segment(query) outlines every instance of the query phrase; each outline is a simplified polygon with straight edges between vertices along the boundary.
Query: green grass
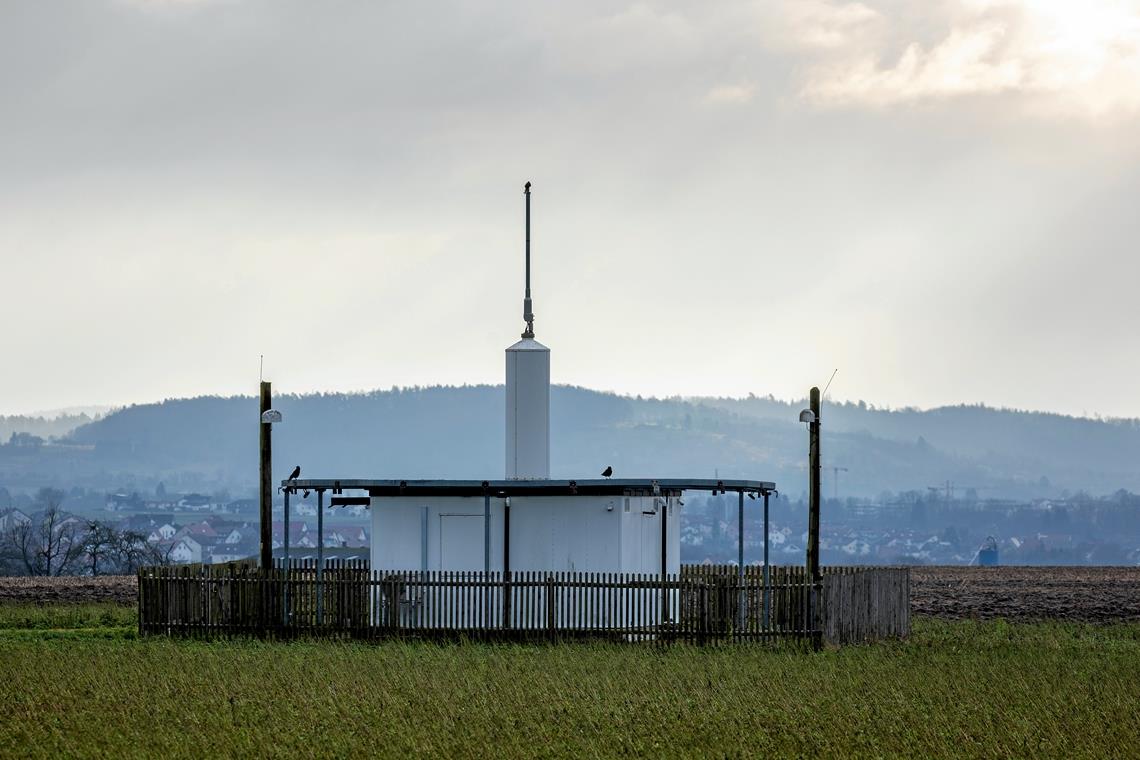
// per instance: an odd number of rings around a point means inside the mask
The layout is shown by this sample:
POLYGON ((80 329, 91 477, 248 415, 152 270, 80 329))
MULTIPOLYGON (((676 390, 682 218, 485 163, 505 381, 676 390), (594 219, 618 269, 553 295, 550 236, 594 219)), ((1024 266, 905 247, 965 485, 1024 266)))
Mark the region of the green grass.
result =
POLYGON ((622 756, 1035 757, 1126 757, 1140 754, 1140 624, 1107 626, 916 621, 910 640, 812 653, 749 647, 655 649, 620 645, 555 646, 213 642, 136 639, 124 628, 120 608, 110 608, 106 627, 80 625, 103 617, 100 608, 74 614, 57 609, 0 607, 0 756, 325 756, 384 755, 618 757, 622 756))
POLYGON ((112 631, 137 630, 137 612, 136 607, 109 603, 91 603, 87 604, 0 604, 0 637, 17 635, 25 637, 29 632, 52 631, 98 631, 102 634, 112 631))

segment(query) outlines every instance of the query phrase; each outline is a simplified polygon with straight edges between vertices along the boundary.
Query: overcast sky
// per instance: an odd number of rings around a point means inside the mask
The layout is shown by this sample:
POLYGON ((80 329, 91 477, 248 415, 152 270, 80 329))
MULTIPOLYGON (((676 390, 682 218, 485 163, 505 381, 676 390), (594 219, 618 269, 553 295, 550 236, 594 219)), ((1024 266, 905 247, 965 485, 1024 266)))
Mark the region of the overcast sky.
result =
POLYGON ((629 393, 801 396, 839 367, 833 396, 892 406, 969 402, 1114 416, 1140 416, 1140 256, 1140 3, 1135 0, 911 0, 649 3, 400 3, 279 0, 0 1, 0 413, 256 391, 259 353, 277 390, 304 391, 503 381, 503 350, 522 330, 523 182, 534 182, 533 248, 537 337, 552 348, 553 381, 629 393))

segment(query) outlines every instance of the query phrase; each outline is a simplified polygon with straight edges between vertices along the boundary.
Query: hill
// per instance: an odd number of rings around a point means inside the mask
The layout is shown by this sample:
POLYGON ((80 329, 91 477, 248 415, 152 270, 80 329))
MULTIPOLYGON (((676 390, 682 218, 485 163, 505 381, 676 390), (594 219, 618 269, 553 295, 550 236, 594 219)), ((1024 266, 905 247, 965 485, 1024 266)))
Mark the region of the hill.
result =
MULTIPOLYGON (((873 409, 861 404, 830 404, 825 407, 824 465, 849 468, 840 474, 839 495, 876 495, 884 491, 920 490, 950 480, 985 497, 1026 497, 1082 489, 1097 493, 1140 488, 1140 425, 1135 421, 1102 421, 974 406, 950 407, 926 411, 873 409)), ((805 489, 806 433, 795 417, 804 403, 754 397, 743 399, 649 399, 602 393, 577 387, 554 386, 551 399, 552 477, 590 477, 609 464, 621 476, 749 477, 774 480, 795 497, 805 489)), ((275 432, 274 467, 282 476, 297 463, 311 477, 494 477, 503 473, 503 387, 480 386, 395 389, 356 394, 286 395, 274 400, 285 419, 275 432)), ((227 488, 245 494, 256 485, 257 403, 253 397, 202 397, 126 407, 40 446, 0 445, 0 484, 24 488, 50 484, 96 488, 153 488, 159 481, 182 490, 227 488)), ((833 471, 825 471, 826 496, 834 494, 833 471)))

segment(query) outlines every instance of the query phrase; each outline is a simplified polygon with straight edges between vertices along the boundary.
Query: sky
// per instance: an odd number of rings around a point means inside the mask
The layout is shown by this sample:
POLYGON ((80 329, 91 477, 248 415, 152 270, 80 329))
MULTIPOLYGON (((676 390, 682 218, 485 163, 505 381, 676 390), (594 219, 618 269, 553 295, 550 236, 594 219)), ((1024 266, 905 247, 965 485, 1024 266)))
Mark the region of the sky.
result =
POLYGON ((260 362, 280 393, 503 381, 505 349, 522 331, 523 182, 533 181, 533 268, 537 339, 551 347, 553 381, 632 394, 802 397, 839 368, 830 396, 892 407, 975 403, 1113 417, 1140 416, 1137 284, 1140 280, 1140 0, 1012 0, 500 3, 478 2, 402 3, 281 0, 7 0, 0 3, 0 413, 256 391, 260 362))

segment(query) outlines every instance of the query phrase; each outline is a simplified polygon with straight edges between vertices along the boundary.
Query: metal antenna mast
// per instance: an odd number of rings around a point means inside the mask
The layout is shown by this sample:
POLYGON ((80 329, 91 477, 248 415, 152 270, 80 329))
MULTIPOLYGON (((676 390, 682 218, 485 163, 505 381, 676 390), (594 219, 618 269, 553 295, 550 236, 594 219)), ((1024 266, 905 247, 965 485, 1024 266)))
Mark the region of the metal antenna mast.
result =
POLYGON ((530 194, 531 182, 525 182, 524 190, 526 209, 526 240, 525 244, 526 272, 524 304, 524 318, 526 325, 521 337, 525 339, 534 339, 534 315, 532 309, 532 303, 530 281, 531 277, 530 258, 530 194))

